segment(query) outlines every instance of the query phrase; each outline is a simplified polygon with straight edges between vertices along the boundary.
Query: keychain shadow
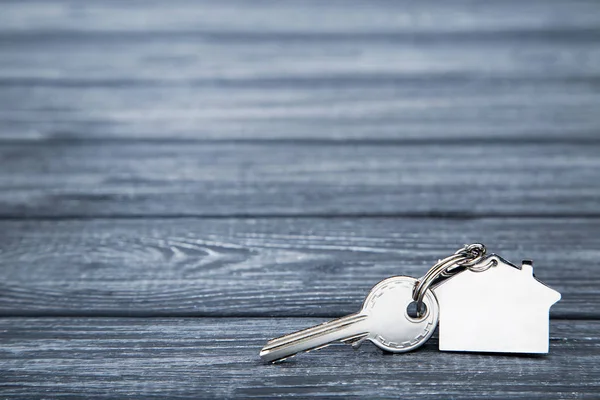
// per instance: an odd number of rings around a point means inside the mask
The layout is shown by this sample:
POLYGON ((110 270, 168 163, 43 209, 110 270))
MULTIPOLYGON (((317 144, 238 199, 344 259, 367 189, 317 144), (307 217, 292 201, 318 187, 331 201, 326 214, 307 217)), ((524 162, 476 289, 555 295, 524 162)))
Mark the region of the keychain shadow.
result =
POLYGON ((314 350, 307 353, 300 353, 295 356, 279 362, 273 363, 266 363, 258 359, 255 363, 256 366, 274 366, 280 368, 293 368, 306 365, 314 362, 313 358, 321 356, 325 357, 346 358, 350 363, 354 357, 383 357, 386 361, 392 361, 394 357, 398 357, 399 361, 403 356, 410 355, 426 354, 429 356, 436 354, 440 356, 458 355, 466 357, 484 357, 510 359, 523 359, 539 360, 547 358, 548 354, 507 353, 493 352, 449 351, 439 351, 439 338, 437 330, 434 334, 427 342, 417 349, 413 351, 405 353, 396 353, 384 351, 368 341, 366 341, 359 347, 354 349, 349 345, 341 343, 333 343, 324 349, 314 350))
POLYGON ((512 353, 490 352, 458 351, 442 351, 435 349, 441 353, 457 355, 465 355, 482 356, 498 358, 504 358, 527 359, 542 359, 546 358, 549 354, 538 354, 516 353, 512 353))
MULTIPOLYGON (((498 358, 499 357, 505 358, 526 359, 545 359, 549 354, 514 353, 496 352, 464 351, 457 351, 439 350, 439 334, 437 328, 436 331, 428 341, 413 352, 418 353, 432 353, 470 356, 482 356, 498 358)), ((397 355, 397 353, 393 353, 382 351, 383 356, 386 357, 397 355)))

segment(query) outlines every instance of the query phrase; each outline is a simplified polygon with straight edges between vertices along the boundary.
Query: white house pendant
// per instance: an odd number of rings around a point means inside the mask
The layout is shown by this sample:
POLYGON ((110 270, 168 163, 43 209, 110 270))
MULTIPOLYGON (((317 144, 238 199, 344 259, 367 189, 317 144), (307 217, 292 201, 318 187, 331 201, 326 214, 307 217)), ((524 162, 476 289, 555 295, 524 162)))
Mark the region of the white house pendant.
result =
POLYGON ((492 254, 479 261, 488 267, 480 270, 475 266, 458 273, 432 288, 439 302, 439 350, 446 351, 527 353, 549 353, 549 308, 562 298, 560 293, 550 288, 535 278, 531 261, 524 261, 520 268, 496 255, 492 254))

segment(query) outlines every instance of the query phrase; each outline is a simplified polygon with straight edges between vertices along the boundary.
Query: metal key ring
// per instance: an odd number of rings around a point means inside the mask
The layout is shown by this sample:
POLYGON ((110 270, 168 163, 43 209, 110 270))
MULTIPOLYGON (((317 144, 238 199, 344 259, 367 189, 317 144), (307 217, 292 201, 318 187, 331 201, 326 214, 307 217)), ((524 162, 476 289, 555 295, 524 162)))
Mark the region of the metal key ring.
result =
POLYGON ((479 243, 466 245, 454 254, 439 261, 417 282, 413 291, 413 298, 417 305, 417 315, 420 316, 424 297, 426 292, 434 283, 438 284, 445 280, 466 269, 470 269, 477 272, 486 270, 490 265, 486 264, 482 265, 477 264, 486 256, 486 249, 484 245, 479 243))

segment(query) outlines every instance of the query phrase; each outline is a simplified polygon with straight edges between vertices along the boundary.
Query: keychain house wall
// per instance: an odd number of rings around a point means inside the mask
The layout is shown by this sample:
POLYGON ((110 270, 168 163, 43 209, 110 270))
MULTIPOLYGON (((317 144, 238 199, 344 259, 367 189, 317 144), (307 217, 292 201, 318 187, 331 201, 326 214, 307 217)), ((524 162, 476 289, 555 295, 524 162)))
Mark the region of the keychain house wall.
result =
POLYGON ((502 352, 517 353, 547 353, 549 349, 549 308, 561 298, 561 294, 535 279, 531 262, 524 261, 520 268, 496 255, 490 255, 487 261, 493 261, 493 266, 484 271, 478 272, 467 270, 445 281, 434 290, 440 306, 439 337, 439 349, 445 351, 502 352))

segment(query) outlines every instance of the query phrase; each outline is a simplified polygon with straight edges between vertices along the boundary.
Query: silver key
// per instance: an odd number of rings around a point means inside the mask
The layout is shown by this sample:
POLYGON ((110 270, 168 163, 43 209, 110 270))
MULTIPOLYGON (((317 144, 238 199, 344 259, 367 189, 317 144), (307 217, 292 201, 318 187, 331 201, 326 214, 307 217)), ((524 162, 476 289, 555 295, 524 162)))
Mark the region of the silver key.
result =
POLYGON ((260 355, 263 360, 269 362, 281 361, 299 353, 323 348, 335 342, 341 342, 351 344, 356 348, 365 340, 369 340, 383 350, 396 353, 406 352, 414 349, 426 342, 433 333, 438 323, 439 306, 435 295, 428 289, 422 302, 427 306, 423 316, 418 318, 413 318, 409 316, 407 308, 413 300, 413 290, 417 281, 415 278, 404 276, 394 276, 379 282, 370 292, 366 299, 360 312, 337 319, 269 341, 261 351, 260 355))

